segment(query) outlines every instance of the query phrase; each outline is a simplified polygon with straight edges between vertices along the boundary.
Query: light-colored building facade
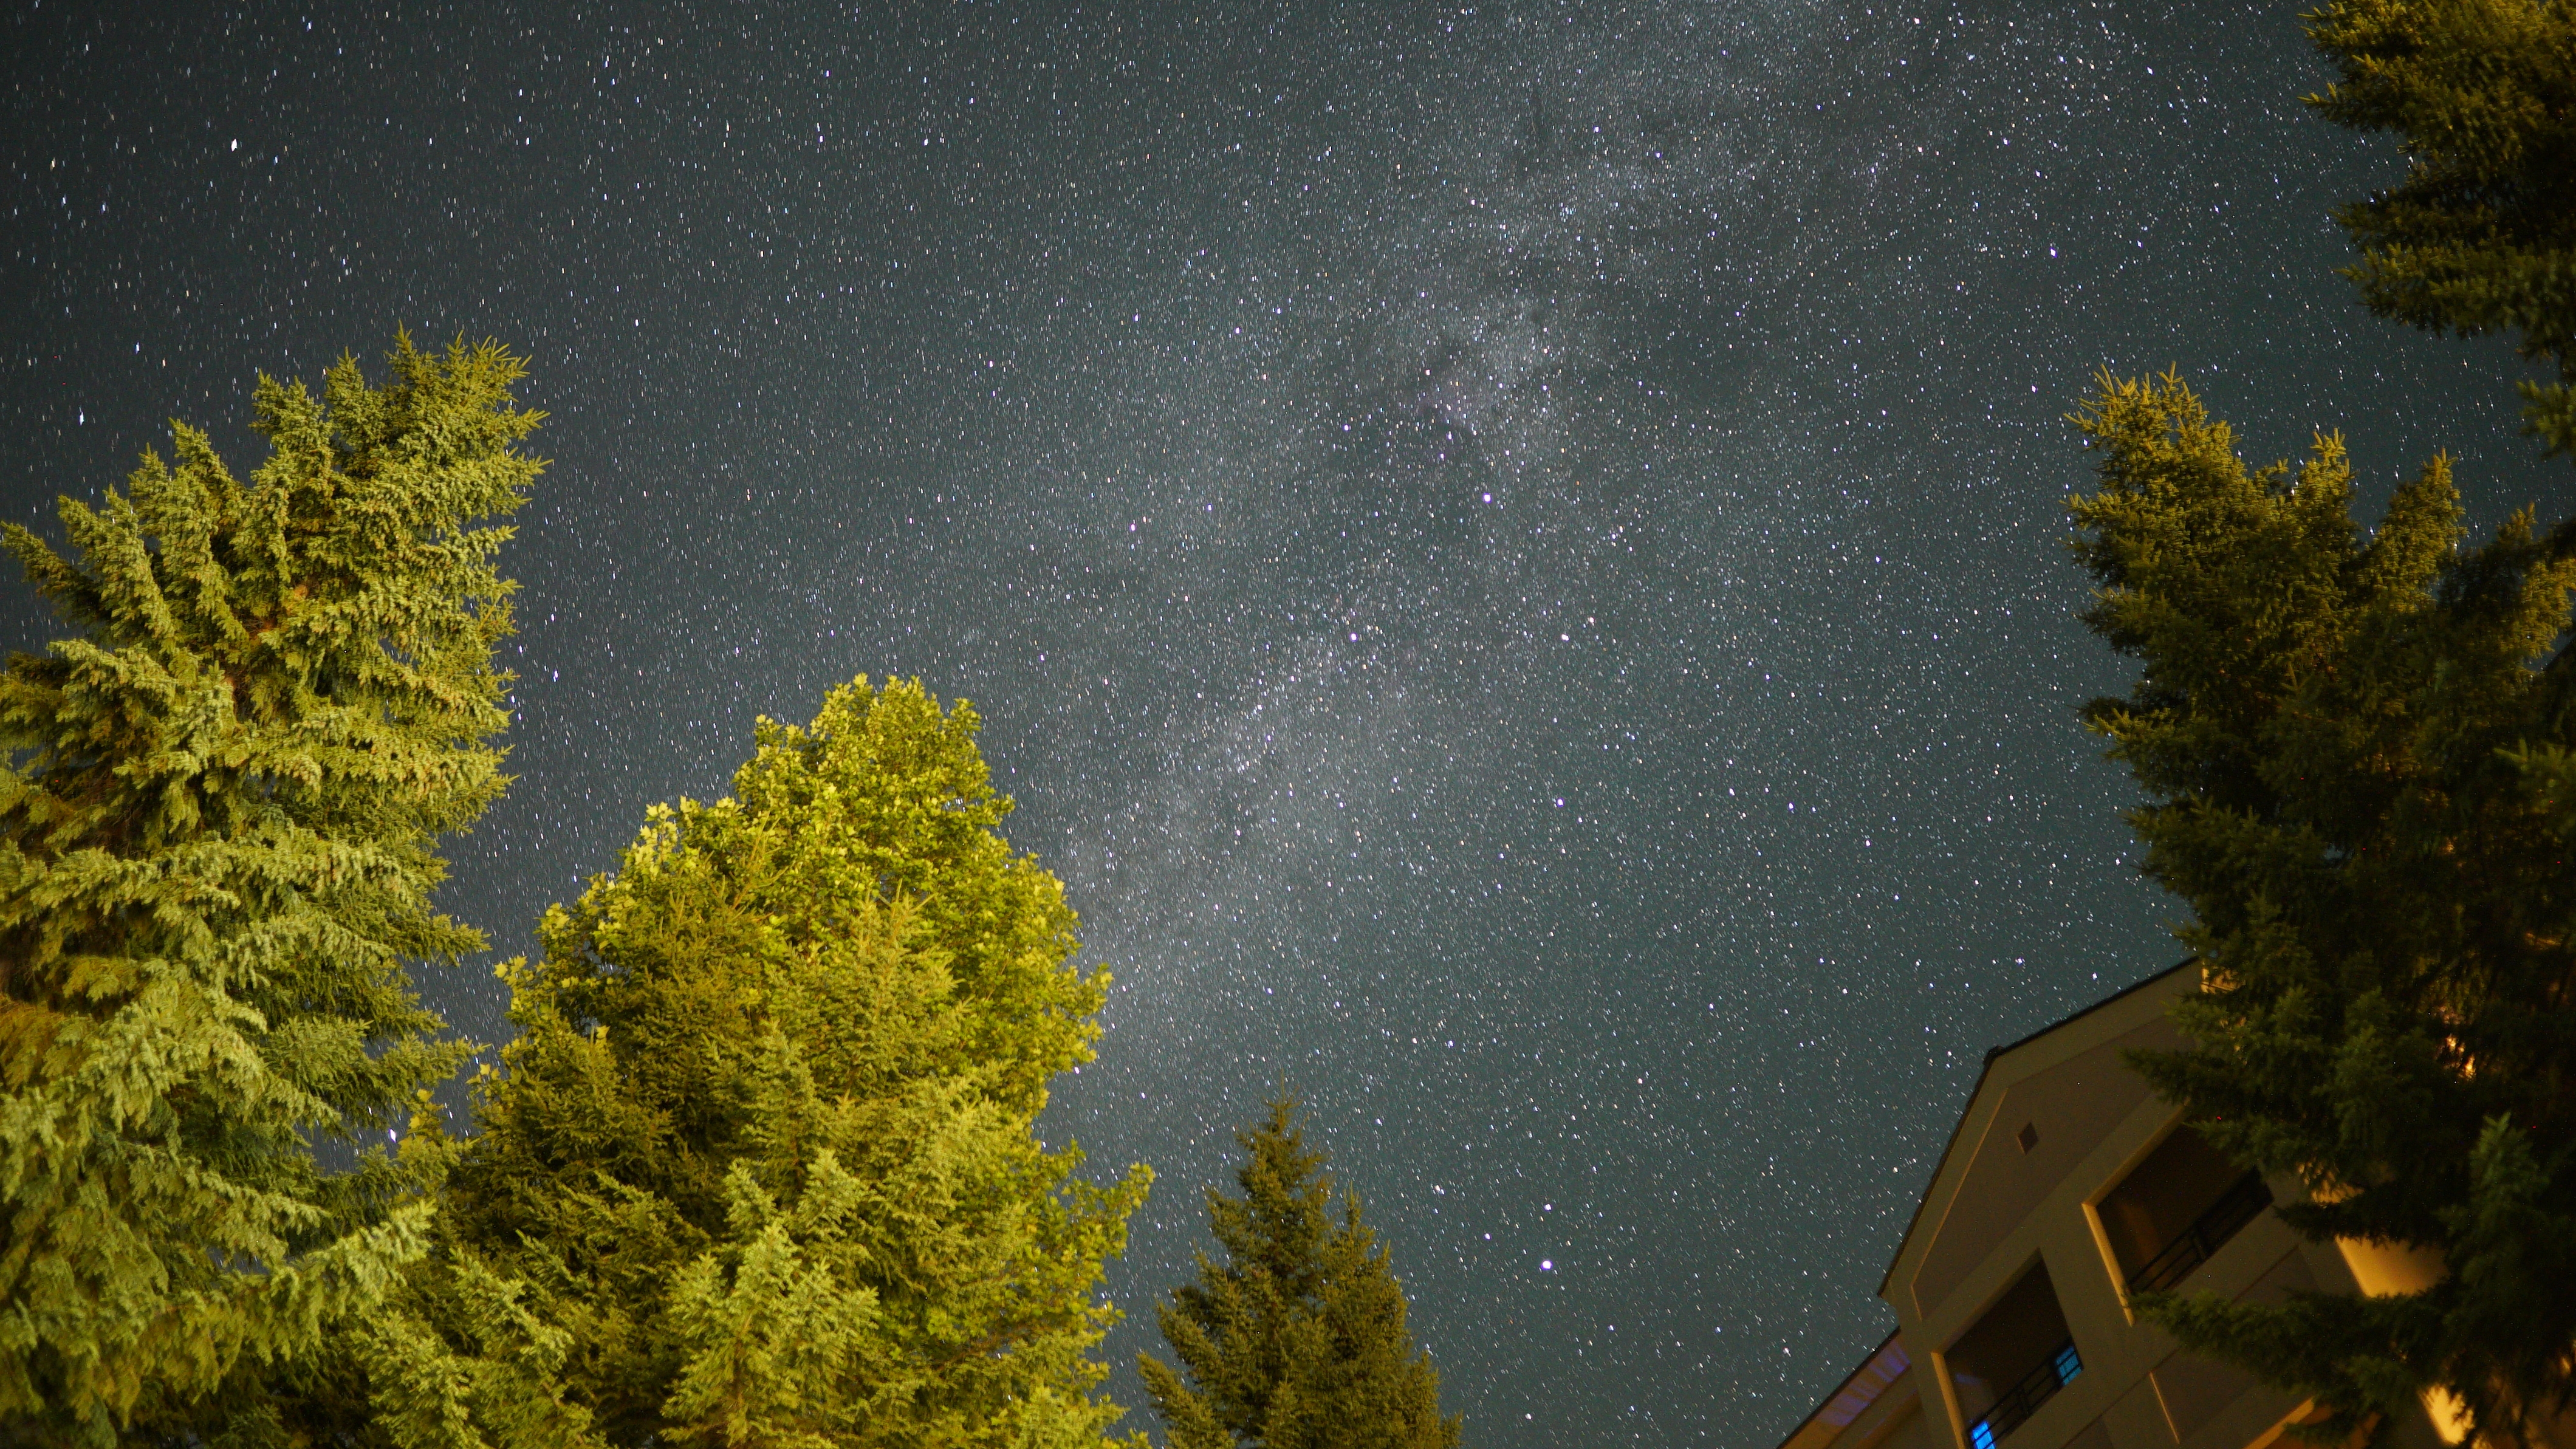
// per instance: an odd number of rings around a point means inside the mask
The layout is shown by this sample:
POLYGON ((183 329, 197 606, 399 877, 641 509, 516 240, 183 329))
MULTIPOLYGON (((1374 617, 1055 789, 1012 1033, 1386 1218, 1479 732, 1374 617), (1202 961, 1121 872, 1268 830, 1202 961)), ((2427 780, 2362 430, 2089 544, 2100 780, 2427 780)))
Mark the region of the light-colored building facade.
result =
MULTIPOLYGON (((2186 1353, 2128 1311, 2129 1293, 2159 1287, 2260 1302, 2297 1290, 2360 1293, 2406 1292, 2430 1282, 2435 1265, 2363 1244, 2304 1244, 2267 1207, 2299 1191, 2294 1181, 2238 1173, 2123 1063, 2124 1051, 2181 1045, 2166 1008, 2199 980, 2188 962, 1991 1055, 1879 1290, 1899 1327, 1783 1444, 1781 1449, 2266 1449, 2314 1408, 2229 1368, 2186 1353)), ((2392 1427, 2402 1449, 2435 1449, 2456 1436, 2428 1410, 2392 1427)))

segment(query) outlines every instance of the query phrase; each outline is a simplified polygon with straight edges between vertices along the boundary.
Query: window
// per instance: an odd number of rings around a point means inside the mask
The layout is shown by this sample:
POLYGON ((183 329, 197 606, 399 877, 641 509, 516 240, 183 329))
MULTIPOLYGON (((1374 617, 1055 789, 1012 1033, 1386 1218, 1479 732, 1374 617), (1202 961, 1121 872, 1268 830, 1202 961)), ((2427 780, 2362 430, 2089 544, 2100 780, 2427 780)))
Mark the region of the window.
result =
POLYGON ((2161 1290, 2177 1285, 2271 1204, 2272 1196, 2259 1173, 2242 1172, 2187 1125, 2178 1129, 2098 1204, 2097 1213, 2125 1289, 2131 1293, 2161 1290))
POLYGON ((1994 1449, 2051 1397, 2079 1376, 2083 1368, 2044 1262, 2033 1266, 1943 1355, 1974 1449, 1994 1449))

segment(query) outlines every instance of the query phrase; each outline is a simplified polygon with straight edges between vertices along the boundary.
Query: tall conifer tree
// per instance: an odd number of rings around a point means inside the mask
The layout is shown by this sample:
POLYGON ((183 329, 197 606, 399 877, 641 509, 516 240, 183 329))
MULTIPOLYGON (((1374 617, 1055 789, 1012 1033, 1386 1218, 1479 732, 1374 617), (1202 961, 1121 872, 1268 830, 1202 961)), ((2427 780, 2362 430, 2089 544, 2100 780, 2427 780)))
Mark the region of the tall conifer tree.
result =
POLYGON ((1208 1189, 1212 1228, 1227 1257, 1220 1263, 1200 1254, 1198 1282, 1178 1288, 1157 1313, 1180 1369, 1141 1354, 1138 1365, 1169 1429, 1173 1449, 1456 1449, 1461 1420, 1439 1413, 1437 1372, 1415 1346, 1407 1325, 1407 1303, 1385 1249, 1362 1221, 1357 1196, 1345 1193, 1338 1223, 1332 1210, 1333 1180, 1323 1171, 1323 1154, 1305 1147, 1293 1102, 1281 1100, 1251 1132, 1237 1135, 1248 1159, 1238 1173, 1239 1198, 1208 1189))
POLYGON ((2376 314, 2435 331, 2513 334, 2525 356, 2549 365, 2555 380, 2522 383, 2528 424, 2555 452, 2576 450, 2576 4, 2566 0, 2334 0, 2309 17, 2309 36, 2339 72, 2339 82, 2309 102, 2330 119, 2355 129, 2395 133, 2410 162, 2403 182, 2338 210, 2364 257, 2349 273, 2376 314))
POLYGON ((405 1444, 466 1443, 455 1424, 494 1425, 490 1441, 734 1446, 1097 1445, 1120 1410, 1091 1396, 1105 1369, 1085 1356, 1114 1314, 1093 1295, 1150 1173, 1101 1190, 1074 1176, 1081 1153, 1043 1148, 1033 1130, 1053 1074, 1090 1059, 1107 977, 1072 967, 1074 919, 1059 882, 997 833, 1011 802, 992 790, 966 703, 945 712, 915 683, 836 689, 809 729, 766 721, 728 800, 657 808, 618 869, 542 922, 543 960, 506 968, 520 1037, 478 1092, 480 1126, 453 1179, 445 1269, 412 1325, 379 1342, 377 1379, 389 1429, 405 1444), (495 1419, 534 1406, 542 1423, 505 1430, 495 1419))
POLYGON ((2133 694, 2087 708, 2150 801, 2133 814, 2149 874, 2192 906, 2184 941, 2204 963, 2203 986, 2176 1009, 2192 1048, 2140 1058, 2146 1076, 2238 1162, 2302 1179, 2310 1198, 2280 1214, 2311 1242, 2356 1239, 2416 1254, 2443 1273, 2429 1289, 2380 1297, 2301 1296, 2267 1307, 2203 1297, 2150 1297, 2142 1306, 2188 1345, 2319 1399, 2346 1433, 2435 1389, 2457 1402, 2481 1442, 2512 1447, 2565 1428, 2576 1371, 2576 895, 2568 864, 2575 809, 2576 661, 2564 650, 2576 565, 2516 515, 2487 546, 2459 553, 2460 511, 2447 463, 2439 457, 2396 493, 2374 534, 2354 528, 2350 468, 2339 440, 2321 438, 2304 468, 2245 469, 2231 437, 2178 379, 2103 384, 2076 420, 2095 451, 2100 491, 2073 499, 2080 555, 2101 587, 2086 622, 2143 667, 2133 694))
MULTIPOLYGON (((517 449, 541 418, 510 401, 522 363, 491 344, 427 355, 399 338, 380 388, 346 358, 328 372, 322 394, 260 378, 254 418, 271 454, 247 486, 235 481, 201 432, 174 424, 175 465, 153 455, 97 508, 62 501, 70 557, 12 525, 5 542, 40 591, 79 632, 39 657, 12 657, 0 683, 0 1419, 46 1442, 111 1444, 127 1433, 177 1432, 220 1411, 213 1390, 311 1361, 334 1331, 365 1315, 423 1240, 422 1172, 374 1147, 343 1172, 319 1167, 311 1144, 376 1141, 461 1060, 415 995, 405 963, 451 961, 482 938, 432 909, 437 837, 469 825, 501 789, 502 674, 491 658, 510 621, 494 555, 540 464, 517 449)), ((263 1395, 225 1396, 256 1420, 263 1395)))

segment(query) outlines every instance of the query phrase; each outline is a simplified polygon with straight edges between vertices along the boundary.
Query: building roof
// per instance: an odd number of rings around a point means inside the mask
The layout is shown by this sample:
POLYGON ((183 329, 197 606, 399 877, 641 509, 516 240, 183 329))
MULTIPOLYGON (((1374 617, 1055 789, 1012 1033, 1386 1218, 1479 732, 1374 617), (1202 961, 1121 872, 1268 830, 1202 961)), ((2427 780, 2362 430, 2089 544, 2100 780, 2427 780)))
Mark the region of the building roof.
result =
POLYGON ((1897 1263, 1916 1230, 1933 1184, 1937 1184, 1998 1059, 2118 1002, 2167 980, 2178 972, 2198 965, 2198 957, 2192 957, 2151 975, 2009 1043, 1993 1047, 1985 1053, 1980 1074, 1964 1104, 1912 1214, 1876 1290, 1882 1298, 1887 1292, 1897 1263))
POLYGON ((1779 1449, 1811 1449, 1831 1442, 1846 1427, 1865 1413, 1911 1365, 1894 1329, 1868 1357, 1831 1391, 1782 1443, 1779 1449))

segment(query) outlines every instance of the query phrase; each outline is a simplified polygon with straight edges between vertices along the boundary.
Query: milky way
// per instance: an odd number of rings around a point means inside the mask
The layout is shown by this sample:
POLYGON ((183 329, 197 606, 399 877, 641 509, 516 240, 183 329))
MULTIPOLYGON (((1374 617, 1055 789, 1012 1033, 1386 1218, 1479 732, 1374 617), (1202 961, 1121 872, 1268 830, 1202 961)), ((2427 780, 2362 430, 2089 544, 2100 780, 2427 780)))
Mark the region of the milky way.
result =
MULTIPOLYGON (((1162 1174, 1109 1289, 1130 1314, 1110 1357, 1151 1346, 1151 1295, 1182 1278, 1235 1128, 1284 1084, 1386 1235, 1472 1444, 1771 1444, 1886 1328, 1873 1289, 1986 1049, 2170 963, 2169 905, 2139 881, 2118 811, 2130 797, 2073 716, 2122 674, 2080 628, 2059 500, 2086 475, 2063 415, 2097 369, 2181 368, 2265 459, 2344 427, 2371 492, 2447 445, 2481 519, 2568 491, 2514 434, 2501 349, 2398 335, 2352 305, 2328 207, 2394 175, 2391 151, 2305 117, 2294 97, 2322 82, 2285 7, 1995 4, 1969 8, 1721 5, 510 7, 474 14, 315 9, 185 31, 31 6, 11 19, 0 478, 10 519, 118 479, 171 415, 209 425, 243 469, 248 380, 378 353, 394 329, 495 336, 527 352, 551 468, 507 561, 522 582, 512 794, 455 852, 450 908, 522 950, 536 911, 610 864, 653 800, 720 794, 758 713, 804 719, 836 680, 899 673, 976 702, 1020 843, 1065 877, 1114 989, 1099 1061, 1062 1085, 1045 1131, 1162 1174)), ((463 1031, 500 1032, 498 991, 482 961, 426 985, 463 1031)), ((13 593, 6 637, 27 648, 49 627, 13 593)))

